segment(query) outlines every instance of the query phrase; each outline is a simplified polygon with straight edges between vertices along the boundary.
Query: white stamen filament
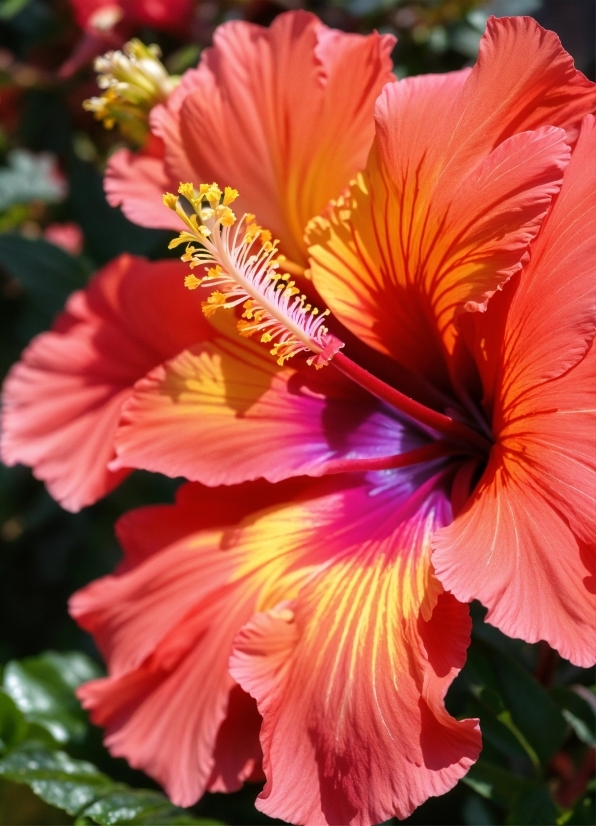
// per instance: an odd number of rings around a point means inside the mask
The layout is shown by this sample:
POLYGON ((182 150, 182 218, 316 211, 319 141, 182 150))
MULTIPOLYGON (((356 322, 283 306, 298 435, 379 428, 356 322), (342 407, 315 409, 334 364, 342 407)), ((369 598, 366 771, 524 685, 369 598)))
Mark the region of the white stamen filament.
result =
POLYGON ((167 195, 163 201, 175 210, 191 232, 182 232, 169 246, 187 242, 187 251, 182 258, 190 263, 190 267, 215 265, 201 279, 189 275, 185 283, 192 289, 198 287, 217 288, 202 305, 207 316, 220 307, 232 308, 244 303, 244 319, 237 324, 242 335, 251 335, 258 331, 263 342, 274 342, 271 352, 278 357, 279 364, 300 352, 307 350, 314 354, 307 363, 323 367, 344 343, 329 334, 324 321, 329 312, 320 313, 308 303, 288 275, 280 275, 277 271, 283 258, 277 252, 277 243, 267 240, 268 233, 252 223, 254 217, 245 215, 237 222, 228 205, 237 195, 227 189, 223 204, 219 203, 221 193, 217 187, 201 187, 201 196, 196 198, 187 185, 181 185, 180 191, 193 206, 195 214, 189 218, 175 196, 167 195), (210 203, 210 208, 203 208, 203 196, 210 203), (254 252, 256 242, 262 243, 259 250, 254 252), (196 241, 202 246, 198 249, 191 244, 196 241))

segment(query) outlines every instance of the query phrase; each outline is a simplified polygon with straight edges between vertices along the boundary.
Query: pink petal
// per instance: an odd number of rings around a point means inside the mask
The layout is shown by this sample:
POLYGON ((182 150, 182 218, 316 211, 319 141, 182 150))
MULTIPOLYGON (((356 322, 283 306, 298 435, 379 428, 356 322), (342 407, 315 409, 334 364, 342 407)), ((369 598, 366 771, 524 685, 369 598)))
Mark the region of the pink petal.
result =
POLYGON ((173 801, 182 806, 194 803, 207 788, 232 791, 259 768, 261 754, 257 736, 260 722, 253 703, 241 694, 227 671, 234 636, 260 605, 269 606, 280 588, 292 596, 300 579, 295 571, 306 548, 293 552, 289 539, 266 546, 263 527, 251 516, 245 529, 235 523, 256 509, 266 507, 266 514, 301 491, 305 484, 293 482, 273 487, 264 483, 227 490, 224 495, 190 484, 181 489, 176 505, 144 508, 125 516, 118 530, 126 544, 127 559, 116 576, 108 576, 92 583, 71 597, 70 611, 82 627, 91 632, 109 665, 109 676, 82 686, 77 694, 97 724, 107 727, 106 745, 115 756, 125 757, 131 765, 142 769, 163 784, 173 801))
POLYGON ((166 191, 177 191, 178 181, 172 181, 167 175, 164 168, 163 157, 141 153, 133 153, 127 149, 120 149, 109 158, 104 180, 104 187, 108 203, 114 207, 121 206, 124 213, 131 222, 144 226, 181 231, 181 220, 170 210, 164 206, 162 198, 166 191))
POLYGON ((116 441, 118 458, 110 467, 138 467, 213 485, 232 484, 263 477, 274 483, 293 475, 322 475, 338 460, 390 455, 419 446, 422 440, 404 432, 404 425, 374 399, 330 368, 317 372, 309 368, 280 370, 262 345, 230 338, 185 351, 138 382, 124 409, 116 441))
POLYGON ((51 494, 68 509, 75 511, 95 501, 117 485, 127 473, 124 469, 109 471, 106 464, 114 457, 113 440, 122 404, 129 395, 133 384, 150 369, 195 341, 206 338, 211 329, 204 319, 196 301, 183 287, 184 265, 174 261, 152 263, 125 255, 111 263, 98 273, 87 289, 71 296, 65 312, 57 319, 53 331, 36 337, 9 373, 3 392, 2 460, 9 465, 23 463, 33 467, 35 475, 46 483, 51 494))

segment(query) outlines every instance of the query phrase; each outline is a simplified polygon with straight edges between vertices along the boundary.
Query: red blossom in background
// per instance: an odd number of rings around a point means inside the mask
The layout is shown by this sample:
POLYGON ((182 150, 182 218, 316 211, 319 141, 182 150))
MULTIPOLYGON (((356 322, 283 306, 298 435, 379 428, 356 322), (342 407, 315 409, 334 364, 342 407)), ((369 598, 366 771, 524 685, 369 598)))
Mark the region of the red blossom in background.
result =
POLYGON ((76 20, 80 27, 87 31, 108 31, 119 25, 131 31, 142 26, 173 31, 180 30, 188 24, 195 5, 196 0, 71 0, 76 20))
POLYGON ((107 49, 119 48, 134 32, 143 27, 148 27, 181 35, 186 34, 191 23, 197 0, 71 0, 75 20, 84 33, 71 54, 60 69, 60 76, 68 78, 107 49))

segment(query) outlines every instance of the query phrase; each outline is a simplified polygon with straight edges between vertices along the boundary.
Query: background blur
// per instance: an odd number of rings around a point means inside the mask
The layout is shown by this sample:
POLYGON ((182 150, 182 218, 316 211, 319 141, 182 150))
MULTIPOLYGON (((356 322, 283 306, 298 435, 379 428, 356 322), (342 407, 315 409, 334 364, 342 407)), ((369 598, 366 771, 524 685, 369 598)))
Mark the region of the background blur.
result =
MULTIPOLYGON (((91 640, 67 617, 66 600, 75 589, 111 570, 120 557, 112 527, 118 515, 138 505, 171 500, 177 482, 137 472, 102 502, 76 515, 63 512, 26 468, 0 468, 0 662, 4 668, 0 694, 0 824, 223 823, 227 824, 274 823, 253 808, 256 785, 232 795, 208 795, 188 813, 171 806, 150 780, 104 752, 99 731, 89 726, 72 693, 78 684, 102 670, 91 640)), ((67 0, 0 0, 0 379, 34 335, 48 328, 70 292, 85 284, 90 273, 124 250, 158 259, 167 255, 167 233, 138 228, 106 204, 102 189, 102 170, 109 152, 123 141, 117 130, 107 131, 81 107, 83 100, 97 93, 92 66, 94 44, 85 32, 84 2, 74 9, 67 0)), ((480 762, 452 792, 421 807, 407 822, 421 824, 594 824, 594 726, 596 705, 593 674, 563 663, 546 645, 531 646, 507 639, 482 622, 482 610, 474 605, 475 631, 467 665, 448 695, 451 713, 481 718, 485 747, 480 762)), ((582 71, 594 80, 594 0, 359 0, 196 0, 190 25, 165 31, 149 28, 139 13, 123 21, 127 34, 161 46, 168 69, 176 74, 195 64, 218 24, 235 17, 266 25, 285 9, 303 7, 316 12, 327 24, 350 31, 368 32, 375 28, 395 33, 400 38, 393 56, 398 76, 457 69, 474 61, 488 15, 529 14, 556 31, 582 71)))

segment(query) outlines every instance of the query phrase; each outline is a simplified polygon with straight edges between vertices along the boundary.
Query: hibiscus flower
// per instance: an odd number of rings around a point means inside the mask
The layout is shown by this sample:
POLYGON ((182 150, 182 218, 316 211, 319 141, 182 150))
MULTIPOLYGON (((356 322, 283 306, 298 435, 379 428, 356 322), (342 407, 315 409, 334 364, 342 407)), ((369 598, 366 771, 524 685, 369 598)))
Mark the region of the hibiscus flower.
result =
MULTIPOLYGON (((388 83, 375 104, 375 139, 364 170, 322 214, 309 222, 305 241, 296 240, 290 212, 278 209, 279 249, 244 210, 254 211, 222 160, 221 187, 183 185, 165 200, 187 246, 187 302, 198 312, 200 293, 212 330, 132 384, 130 371, 110 425, 111 472, 137 467, 188 478, 173 506, 142 509, 123 517, 118 531, 127 556, 119 570, 73 596, 72 613, 93 633, 108 662, 109 676, 83 687, 79 694, 97 722, 107 727, 109 748, 160 780, 177 803, 190 804, 206 789, 231 790, 263 769, 267 781, 256 805, 270 815, 303 824, 368 824, 407 815, 424 800, 451 788, 479 755, 480 741, 476 720, 455 721, 444 708, 444 695, 464 661, 470 630, 466 602, 476 597, 489 607, 489 621, 528 642, 543 638, 580 666, 594 663, 594 492, 593 409, 596 194, 596 88, 578 73, 556 38, 526 17, 490 21, 474 70, 388 83), (321 321, 305 294, 315 291, 332 313, 321 321), (310 283, 293 283, 302 260, 309 263, 310 283), (245 310, 238 322, 232 306, 245 310)), ((163 160, 130 155, 127 162, 140 176, 149 169, 145 192, 169 174, 163 160)), ((19 434, 19 384, 7 389, 8 450, 19 434)), ((44 400, 33 396, 43 366, 22 396, 22 412, 43 418, 44 400)), ((279 133, 264 137, 254 121, 255 133, 273 158, 279 133)), ((283 206, 292 187, 266 189, 283 206)), ((34 461, 46 461, 54 448, 50 437, 34 461)), ((168 309, 155 321, 157 334, 171 323, 168 309)), ((65 370, 62 354, 51 363, 55 374, 65 370)))

